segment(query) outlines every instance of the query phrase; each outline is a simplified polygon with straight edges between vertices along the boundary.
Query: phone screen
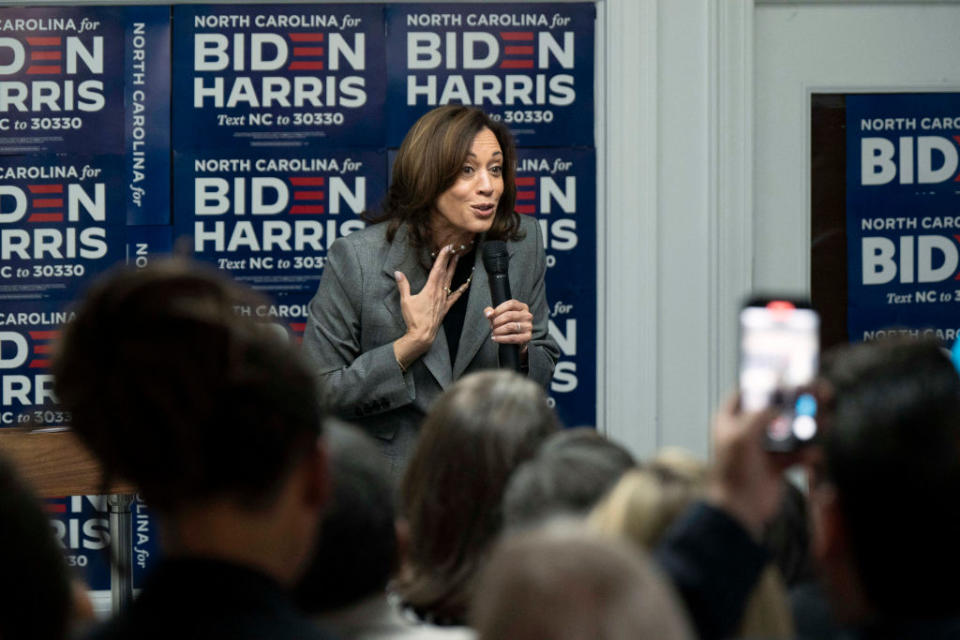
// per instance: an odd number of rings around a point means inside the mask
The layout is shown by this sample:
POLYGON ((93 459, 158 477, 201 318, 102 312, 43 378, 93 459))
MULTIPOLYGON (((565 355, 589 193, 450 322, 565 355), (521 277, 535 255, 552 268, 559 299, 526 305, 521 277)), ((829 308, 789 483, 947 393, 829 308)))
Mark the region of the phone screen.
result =
POLYGON ((819 316, 815 311, 788 300, 765 300, 752 302, 741 310, 741 358, 740 377, 741 407, 744 411, 757 411, 772 406, 780 408, 780 412, 768 428, 768 442, 788 448, 800 442, 808 441, 816 435, 816 401, 809 388, 818 368, 819 344, 819 316))

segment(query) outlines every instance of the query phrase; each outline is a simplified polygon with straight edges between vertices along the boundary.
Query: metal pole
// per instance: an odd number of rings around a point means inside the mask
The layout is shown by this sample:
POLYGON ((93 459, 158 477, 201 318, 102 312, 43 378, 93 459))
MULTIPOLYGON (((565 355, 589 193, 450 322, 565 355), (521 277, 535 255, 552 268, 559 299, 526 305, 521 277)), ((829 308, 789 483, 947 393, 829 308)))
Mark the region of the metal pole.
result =
POLYGON ((109 524, 112 539, 111 550, 111 591, 112 611, 115 616, 128 606, 133 597, 132 574, 132 517, 130 508, 133 498, 131 494, 112 494, 108 496, 109 524))

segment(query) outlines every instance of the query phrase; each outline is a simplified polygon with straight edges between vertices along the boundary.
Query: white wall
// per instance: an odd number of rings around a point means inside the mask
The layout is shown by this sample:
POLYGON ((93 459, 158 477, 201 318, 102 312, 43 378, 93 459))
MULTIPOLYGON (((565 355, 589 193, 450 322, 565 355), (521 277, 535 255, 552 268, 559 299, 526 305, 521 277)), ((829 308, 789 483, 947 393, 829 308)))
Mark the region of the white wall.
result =
POLYGON ((748 129, 749 68, 742 63, 749 47, 751 4, 735 0, 608 0, 605 4, 605 140, 604 157, 606 281, 603 285, 605 325, 604 430, 627 444, 642 457, 665 445, 679 445, 701 454, 707 454, 709 416, 721 393, 734 383, 735 305, 748 286, 749 263, 744 261, 742 247, 749 240, 746 211, 750 146, 744 142, 748 129))
POLYGON ((960 90, 960 39, 960 1, 901 1, 603 0, 604 136, 598 146, 603 162, 605 268, 607 276, 602 286, 604 365, 601 394, 605 430, 644 457, 664 445, 680 445, 704 455, 708 450, 708 420, 713 407, 735 383, 737 305, 751 288, 809 293, 809 94, 815 90, 960 90))

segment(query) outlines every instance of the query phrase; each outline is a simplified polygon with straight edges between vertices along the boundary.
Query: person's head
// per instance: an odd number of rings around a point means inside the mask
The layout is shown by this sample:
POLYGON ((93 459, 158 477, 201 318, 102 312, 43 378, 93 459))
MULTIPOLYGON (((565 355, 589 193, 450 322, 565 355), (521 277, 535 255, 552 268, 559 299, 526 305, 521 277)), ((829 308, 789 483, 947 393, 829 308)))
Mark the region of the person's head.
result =
POLYGON ((516 238, 520 222, 514 210, 516 197, 515 176, 516 153, 511 134, 505 125, 492 119, 479 108, 457 105, 447 105, 433 109, 421 117, 407 133, 395 158, 391 182, 384 205, 384 215, 391 218, 390 240, 401 223, 409 224, 410 240, 415 248, 429 247, 435 231, 451 226, 468 233, 486 233, 487 239, 505 240, 516 238))
POLYGON ((628 471, 592 511, 589 518, 591 528, 608 534, 623 535, 648 550, 654 548, 660 541, 672 523, 703 493, 707 470, 706 464, 685 451, 674 449, 666 449, 641 469, 628 471))
POLYGON ((54 537, 48 516, 5 459, 0 458, 0 562, 3 566, 0 581, 0 638, 7 640, 64 640, 67 636, 72 600, 70 578, 63 554, 54 537))
POLYGON ((952 591, 941 587, 960 572, 960 551, 955 543, 960 536, 960 388, 960 378, 946 354, 933 342, 898 338, 844 347, 826 355, 822 369, 822 420, 824 427, 823 466, 816 470, 811 506, 815 523, 815 550, 827 569, 828 580, 836 587, 839 581, 829 567, 850 565, 866 607, 882 614, 900 617, 954 615, 960 611, 960 601, 952 591))
MULTIPOLYGON (((703 494, 709 469, 705 463, 683 449, 669 448, 661 452, 644 468, 626 473, 607 496, 601 501, 589 516, 588 525, 591 529, 607 535, 624 537, 646 551, 656 548, 676 520, 703 494)), ((793 626, 786 590, 775 567, 767 566, 750 595, 741 619, 737 637, 790 638, 793 634, 793 626)))
POLYGON ((379 448, 373 441, 356 427, 330 419, 324 424, 333 494, 324 510, 315 555, 295 591, 296 598, 302 610, 315 613, 346 607, 374 594, 383 595, 388 582, 397 568, 398 550, 393 499, 394 487, 379 448))
POLYGON ((438 618, 460 620, 464 615, 477 569, 502 525, 501 501, 508 478, 517 465, 532 456, 540 443, 557 429, 556 419, 541 388, 535 383, 515 373, 500 370, 475 373, 464 377, 438 398, 425 419, 417 445, 402 482, 402 514, 409 524, 411 541, 407 562, 397 587, 405 601, 422 612, 438 618))
POLYGON ((646 555, 618 540, 601 539, 567 523, 553 523, 548 527, 507 536, 498 544, 483 573, 471 613, 471 625, 477 630, 480 640, 628 640, 693 638, 690 627, 674 594, 651 566, 646 555))
POLYGON ((531 525, 558 514, 585 515, 619 479, 627 471, 637 465, 629 451, 590 428, 565 429, 552 435, 541 445, 534 458, 523 463, 511 477, 504 496, 504 511, 505 525, 512 528, 531 525))
MULTIPOLYGON (((56 392, 64 408, 72 413, 72 428, 99 460, 107 477, 124 477, 137 485, 150 505, 163 515, 172 515, 214 502, 254 513, 274 508, 280 490, 296 479, 292 471, 306 468, 321 480, 323 461, 318 445, 320 418, 314 378, 293 345, 271 325, 237 313, 235 308, 258 305, 263 300, 211 268, 181 258, 155 262, 142 270, 118 269, 94 284, 80 304, 74 321, 66 326, 52 365, 56 392)), ((322 486, 306 497, 322 501, 322 486)))

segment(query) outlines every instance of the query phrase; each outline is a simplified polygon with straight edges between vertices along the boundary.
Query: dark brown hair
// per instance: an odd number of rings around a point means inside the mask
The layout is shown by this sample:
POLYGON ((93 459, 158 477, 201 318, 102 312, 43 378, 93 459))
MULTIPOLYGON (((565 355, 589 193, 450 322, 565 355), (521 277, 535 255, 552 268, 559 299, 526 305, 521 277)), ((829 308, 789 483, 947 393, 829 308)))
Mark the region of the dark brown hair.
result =
POLYGON ((540 387, 528 379, 507 371, 488 371, 468 375, 459 381, 436 401, 424 422, 418 443, 402 482, 402 509, 410 527, 411 541, 407 565, 396 587, 405 602, 423 616, 438 622, 464 624, 476 574, 502 524, 501 501, 508 477, 519 464, 532 457, 540 443, 557 429, 556 419, 540 387))
POLYGON ((476 135, 486 128, 495 134, 503 155, 503 190, 491 228, 486 232, 486 238, 492 240, 516 240, 521 238, 519 215, 515 212, 516 190, 515 182, 516 154, 512 136, 505 125, 492 119, 480 109, 458 105, 446 105, 434 109, 423 115, 407 133, 395 158, 390 186, 382 207, 382 213, 375 221, 389 220, 387 239, 392 242, 401 223, 409 224, 409 244, 419 252, 431 244, 430 218, 438 198, 456 182, 476 135))
POLYGON ((99 459, 108 477, 121 477, 136 483, 151 506, 167 512, 196 499, 227 498, 252 508, 268 503, 297 460, 319 436, 320 418, 314 379, 292 344, 266 323, 237 314, 237 306, 253 307, 265 301, 209 267, 181 259, 155 262, 141 270, 122 269, 111 274, 93 286, 79 307, 75 320, 65 327, 52 367, 56 391, 63 407, 72 412, 72 428, 99 459))
POLYGON ((960 554, 956 542, 960 534, 960 433, 960 378, 950 359, 934 340, 895 336, 875 341, 837 347, 824 355, 820 374, 829 389, 819 419, 823 428, 826 479, 835 487, 852 559, 869 602, 878 610, 900 619, 956 616, 960 610, 960 602, 952 591, 939 586, 960 572, 960 554))

